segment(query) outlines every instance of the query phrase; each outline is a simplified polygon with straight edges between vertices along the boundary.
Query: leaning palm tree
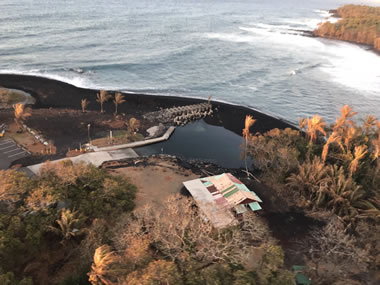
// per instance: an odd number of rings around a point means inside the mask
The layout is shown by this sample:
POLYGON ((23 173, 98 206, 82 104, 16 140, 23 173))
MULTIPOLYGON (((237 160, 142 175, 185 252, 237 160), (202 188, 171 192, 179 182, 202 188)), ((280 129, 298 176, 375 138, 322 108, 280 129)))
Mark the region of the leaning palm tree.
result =
POLYGON ((86 109, 89 103, 90 102, 86 99, 82 99, 81 102, 81 106, 83 114, 84 113, 86 112, 86 109))
POLYGON ((321 156, 324 162, 326 161, 329 149, 329 145, 333 143, 339 143, 337 144, 341 145, 341 137, 338 133, 334 132, 333 132, 328 139, 323 148, 322 155, 323 156, 321 156))
POLYGON ((62 237, 62 239, 61 243, 63 243, 83 233, 79 230, 74 227, 79 226, 81 219, 76 216, 78 216, 78 212, 77 211, 73 211, 73 212, 69 209, 63 209, 61 213, 61 218, 56 220, 58 227, 49 226, 49 229, 53 232, 62 237))
POLYGON ((104 102, 107 102, 111 97, 111 95, 106 92, 108 91, 104 90, 100 90, 100 91, 97 95, 97 102, 100 103, 101 109, 101 113, 103 113, 104 112, 103 107, 104 102))
POLYGON ((123 95, 119 92, 118 91, 115 95, 115 97, 113 101, 115 105, 115 115, 117 115, 118 111, 118 105, 123 103, 125 102, 124 95, 123 95))
POLYGON ((359 165, 360 160, 362 160, 367 153, 367 146, 365 145, 359 145, 361 146, 356 146, 354 150, 354 158, 351 162, 349 166, 350 176, 351 176, 356 172, 359 165))
POLYGON ((245 128, 244 128, 242 133, 245 140, 244 153, 245 164, 247 176, 249 176, 248 172, 247 159, 247 153, 248 141, 250 133, 250 127, 254 124, 256 120, 251 116, 250 115, 246 115, 245 122, 245 128))
POLYGON ((91 271, 88 274, 89 278, 89 282, 94 285, 103 285, 103 284, 107 285, 116 284, 116 283, 110 280, 114 279, 112 275, 118 270, 116 270, 111 268, 111 266, 118 262, 120 258, 116 253, 111 251, 111 249, 108 245, 104 245, 97 248, 95 251, 93 263, 91 267, 91 271))

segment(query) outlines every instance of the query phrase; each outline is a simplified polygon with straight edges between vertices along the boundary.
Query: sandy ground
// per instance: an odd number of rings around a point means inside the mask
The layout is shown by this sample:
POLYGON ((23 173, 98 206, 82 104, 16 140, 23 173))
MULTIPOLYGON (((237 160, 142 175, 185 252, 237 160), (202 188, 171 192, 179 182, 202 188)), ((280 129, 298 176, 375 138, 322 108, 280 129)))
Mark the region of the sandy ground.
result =
POLYGON ((185 169, 173 162, 161 160, 157 158, 149 158, 147 166, 143 165, 137 167, 133 166, 112 170, 112 173, 128 177, 132 183, 136 185, 138 189, 136 200, 136 209, 148 203, 152 203, 157 206, 162 206, 167 197, 172 194, 179 193, 183 187, 182 182, 200 177, 200 176, 193 173, 189 170, 185 169))

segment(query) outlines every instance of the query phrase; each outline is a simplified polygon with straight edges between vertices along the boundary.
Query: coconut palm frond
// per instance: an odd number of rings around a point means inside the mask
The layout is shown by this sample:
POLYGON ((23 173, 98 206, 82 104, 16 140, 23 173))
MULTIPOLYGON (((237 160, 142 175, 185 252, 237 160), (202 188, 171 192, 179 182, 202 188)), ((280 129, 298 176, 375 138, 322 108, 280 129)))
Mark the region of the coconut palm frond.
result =
POLYGON ((91 284, 102 284, 111 285, 116 283, 111 281, 112 277, 113 270, 112 270, 111 266, 119 261, 120 257, 114 253, 108 245, 104 245, 99 247, 95 250, 94 258, 90 273, 88 273, 91 284))
POLYGON ((113 101, 115 105, 115 115, 117 114, 118 110, 118 105, 126 102, 125 97, 124 95, 123 95, 119 92, 118 91, 115 95, 115 97, 113 101))
POLYGON ((301 131, 306 127, 307 123, 305 118, 299 118, 298 116, 298 119, 299 127, 301 131))
POLYGON ((12 106, 14 110, 14 115, 16 120, 19 121, 20 121, 26 118, 27 117, 31 116, 31 108, 27 107, 28 108, 25 108, 25 104, 13 104, 12 106))
POLYGON ((356 146, 354 150, 354 158, 351 162, 349 166, 350 174, 352 177, 352 174, 356 172, 359 165, 360 160, 362 160, 367 153, 368 152, 367 147, 366 145, 359 145, 361 146, 356 146))
POLYGON ((340 142, 341 140, 341 136, 335 132, 334 131, 328 139, 323 148, 322 154, 321 158, 322 156, 323 161, 327 161, 326 160, 328 153, 329 149, 329 145, 335 142, 340 142))
POLYGON ((362 128, 367 136, 370 132, 371 133, 375 132, 376 128, 377 119, 376 118, 374 115, 368 115, 363 123, 362 128))
POLYGON ((310 142, 314 142, 317 138, 318 134, 318 132, 323 133, 321 134, 326 135, 326 132, 324 128, 326 127, 326 123, 322 120, 324 119, 318 115, 315 115, 311 118, 307 118, 306 120, 306 124, 307 128, 306 132, 309 138, 310 138, 310 142))
POLYGON ((250 128, 256 121, 252 116, 248 115, 247 115, 245 119, 245 128, 243 130, 243 136, 244 138, 248 138, 250 132, 250 128))
POLYGON ((104 90, 100 90, 100 91, 97 95, 97 102, 100 103, 101 107, 101 113, 103 113, 104 112, 103 107, 104 102, 107 102, 111 97, 111 95, 106 92, 108 91, 104 90))
POLYGON ((83 114, 85 112, 87 107, 89 103, 90 102, 86 99, 82 99, 81 102, 81 106, 83 114))

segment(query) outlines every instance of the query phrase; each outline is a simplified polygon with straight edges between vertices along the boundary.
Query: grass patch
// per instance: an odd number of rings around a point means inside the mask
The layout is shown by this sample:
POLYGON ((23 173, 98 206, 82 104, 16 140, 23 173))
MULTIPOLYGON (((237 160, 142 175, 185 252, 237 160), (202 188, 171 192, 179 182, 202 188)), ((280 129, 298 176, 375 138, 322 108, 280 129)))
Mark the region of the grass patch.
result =
POLYGON ((99 147, 114 145, 123 144, 144 140, 144 136, 143 135, 139 133, 131 135, 127 130, 116 130, 112 131, 112 143, 109 137, 109 132, 98 132, 95 136, 96 138, 92 140, 92 144, 99 147))

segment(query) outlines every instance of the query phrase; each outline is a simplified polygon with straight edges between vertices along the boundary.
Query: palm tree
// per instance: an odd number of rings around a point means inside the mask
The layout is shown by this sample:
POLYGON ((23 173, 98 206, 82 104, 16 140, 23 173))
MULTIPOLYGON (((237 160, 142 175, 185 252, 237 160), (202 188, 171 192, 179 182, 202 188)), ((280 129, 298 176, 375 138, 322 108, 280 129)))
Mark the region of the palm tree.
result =
POLYGON ((25 104, 13 104, 12 106, 14 110, 14 112, 15 120, 17 124, 21 124, 22 121, 27 117, 31 116, 31 109, 29 108, 25 108, 25 104))
POLYGON ((315 142, 317 138, 318 132, 323 133, 321 134, 326 135, 324 128, 326 125, 326 124, 323 120, 323 118, 318 115, 314 115, 311 119, 309 118, 306 119, 307 130, 306 131, 307 134, 310 139, 310 143, 315 142))
POLYGON ((248 174, 247 157, 247 153, 248 141, 250 133, 250 128, 256 121, 252 116, 248 115, 246 115, 245 122, 245 128, 244 128, 242 133, 245 140, 245 149, 244 154, 245 164, 247 176, 249 176, 248 174))
POLYGON ((104 102, 108 101, 111 97, 111 95, 106 92, 108 91, 104 90, 100 90, 100 91, 97 95, 97 102, 100 103, 101 109, 101 113, 103 113, 104 112, 103 107, 104 102))
POLYGON ((349 165, 350 175, 351 176, 356 172, 359 165, 359 161, 363 159, 367 152, 367 146, 365 145, 359 145, 361 146, 356 146, 354 152, 354 158, 349 165))
POLYGON ((363 201, 363 192, 360 186, 353 181, 351 177, 346 177, 343 168, 335 165, 333 166, 329 166, 328 174, 329 176, 329 200, 326 205, 326 206, 339 216, 343 218, 346 222, 351 221, 359 213, 358 210, 360 206, 363 201))
POLYGON ((208 105, 211 106, 211 100, 212 96, 208 96, 208 105))
POLYGON ((373 115, 368 115, 363 123, 362 128, 367 136, 371 133, 374 133, 376 129, 376 125, 377 121, 376 117, 373 115))
POLYGON ((341 137, 338 133, 334 132, 333 132, 328 139, 323 148, 322 155, 323 156, 321 156, 324 162, 326 161, 329 149, 329 145, 335 142, 339 144, 340 144, 341 138, 341 137))
POLYGON ((115 95, 114 101, 113 101, 115 105, 115 115, 117 115, 118 111, 118 105, 124 103, 125 101, 124 97, 121 93, 117 92, 115 95))
POLYGON ((84 113, 86 112, 86 109, 89 103, 90 102, 86 99, 82 99, 81 102, 81 106, 83 114, 84 113))
POLYGON ((118 262, 120 258, 115 252, 111 251, 111 249, 107 244, 97 248, 95 251, 93 264, 92 264, 90 273, 88 273, 89 278, 89 282, 94 285, 104 285, 102 284, 108 285, 117 284, 111 281, 112 277, 112 274, 116 272, 117 270, 111 268, 111 264, 112 265, 118 262))
POLYGON ((138 129, 140 126, 140 121, 133 117, 131 118, 130 118, 128 126, 129 130, 130 133, 133 134, 137 128, 138 129))
POLYGON ((350 119, 357 114, 357 112, 353 112, 353 109, 348 105, 344 105, 341 110, 341 117, 338 119, 336 119, 336 122, 333 129, 335 131, 339 130, 338 129, 347 127, 347 125, 354 126, 354 122, 350 119))
POLYGON ((50 230, 58 235, 62 236, 62 240, 61 243, 63 243, 83 233, 79 230, 74 227, 79 226, 81 219, 77 217, 78 213, 77 211, 73 211, 73 212, 69 209, 63 209, 61 213, 61 218, 55 221, 58 225, 58 227, 54 227, 50 226, 49 227, 50 230))
POLYGON ((287 183, 286 185, 291 188, 296 190, 309 197, 309 200, 313 200, 316 196, 319 204, 323 200, 321 196, 324 192, 325 187, 327 182, 327 168, 321 160, 316 156, 312 162, 308 161, 299 166, 298 173, 294 173, 286 179, 287 183))

